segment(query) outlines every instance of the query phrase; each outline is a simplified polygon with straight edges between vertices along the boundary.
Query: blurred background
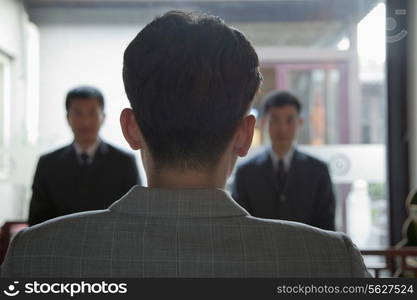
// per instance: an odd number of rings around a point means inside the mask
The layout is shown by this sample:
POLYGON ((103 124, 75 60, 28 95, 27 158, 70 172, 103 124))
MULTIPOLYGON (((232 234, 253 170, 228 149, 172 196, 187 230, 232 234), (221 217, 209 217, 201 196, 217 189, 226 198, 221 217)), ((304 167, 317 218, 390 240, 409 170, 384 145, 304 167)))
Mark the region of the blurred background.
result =
MULTIPOLYGON (((394 245, 401 237, 401 227, 406 215, 404 207, 405 195, 415 185, 413 145, 415 126, 413 119, 407 123, 407 119, 415 104, 406 105, 413 92, 404 89, 410 70, 417 67, 413 63, 408 70, 404 61, 412 36, 403 25, 408 15, 417 15, 416 7, 408 7, 407 1, 359 0, 344 1, 340 0, 215 1, 73 0, 0 0, 0 224, 10 220, 24 220, 27 216, 33 173, 39 155, 71 142, 71 133, 65 118, 64 97, 69 88, 83 84, 94 85, 104 92, 106 103, 106 120, 101 133, 103 139, 129 151, 119 126, 119 116, 121 109, 129 105, 124 92, 121 74, 123 51, 131 39, 154 17, 172 9, 206 12, 217 15, 246 34, 253 43, 259 55, 264 81, 262 88, 254 103, 253 114, 259 114, 261 96, 274 89, 291 91, 299 97, 303 105, 304 126, 298 140, 299 147, 328 163, 337 198, 337 229, 348 233, 361 248, 394 245)), ((258 125, 249 157, 269 142, 258 125)), ((140 167, 140 155, 135 153, 140 167)))

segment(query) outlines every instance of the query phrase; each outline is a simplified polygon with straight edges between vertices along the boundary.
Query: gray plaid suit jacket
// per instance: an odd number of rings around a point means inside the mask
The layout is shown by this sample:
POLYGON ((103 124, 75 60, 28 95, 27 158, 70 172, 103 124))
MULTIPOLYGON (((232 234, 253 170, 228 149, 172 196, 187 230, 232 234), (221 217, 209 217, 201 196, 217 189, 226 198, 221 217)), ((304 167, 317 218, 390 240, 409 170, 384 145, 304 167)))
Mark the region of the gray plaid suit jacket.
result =
POLYGON ((11 244, 2 269, 2 277, 271 277, 368 277, 361 255, 346 235, 322 230, 295 222, 261 219, 249 216, 225 191, 216 189, 196 189, 168 190, 135 186, 124 196, 105 210, 84 212, 56 218, 23 230, 16 235, 11 244))

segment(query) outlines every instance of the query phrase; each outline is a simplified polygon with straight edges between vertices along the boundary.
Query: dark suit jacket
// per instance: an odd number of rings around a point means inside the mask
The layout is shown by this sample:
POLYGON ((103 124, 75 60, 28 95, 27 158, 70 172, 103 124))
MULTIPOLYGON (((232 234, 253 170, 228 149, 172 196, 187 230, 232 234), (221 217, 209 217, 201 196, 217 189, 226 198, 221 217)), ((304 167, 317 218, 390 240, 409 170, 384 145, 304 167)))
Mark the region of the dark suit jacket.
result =
POLYGON ((68 214, 88 210, 105 209, 124 194, 133 186, 141 183, 134 156, 118 149, 102 141, 95 153, 93 161, 86 172, 82 173, 81 167, 78 161, 75 150, 72 144, 40 157, 35 174, 32 188, 33 192, 30 207, 28 224, 33 225, 49 219, 68 214))
POLYGON ((331 230, 335 230, 335 200, 330 177, 326 164, 317 159, 296 150, 293 155, 284 190, 284 197, 278 198, 278 182, 276 172, 275 174, 269 152, 265 151, 239 166, 236 172, 234 183, 232 189, 233 198, 251 214, 256 217, 264 218, 288 220, 304 223, 324 229, 331 230))

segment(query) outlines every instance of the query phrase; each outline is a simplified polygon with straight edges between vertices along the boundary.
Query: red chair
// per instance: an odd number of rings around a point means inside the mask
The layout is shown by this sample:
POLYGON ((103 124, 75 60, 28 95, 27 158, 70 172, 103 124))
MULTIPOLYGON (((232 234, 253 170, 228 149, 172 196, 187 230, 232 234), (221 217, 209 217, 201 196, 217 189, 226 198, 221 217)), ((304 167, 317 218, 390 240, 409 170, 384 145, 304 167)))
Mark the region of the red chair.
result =
POLYGON ((28 227, 28 223, 21 221, 13 221, 9 222, 5 222, 3 226, 0 229, 0 264, 2 264, 6 254, 10 241, 16 233, 23 229, 24 228, 28 227))

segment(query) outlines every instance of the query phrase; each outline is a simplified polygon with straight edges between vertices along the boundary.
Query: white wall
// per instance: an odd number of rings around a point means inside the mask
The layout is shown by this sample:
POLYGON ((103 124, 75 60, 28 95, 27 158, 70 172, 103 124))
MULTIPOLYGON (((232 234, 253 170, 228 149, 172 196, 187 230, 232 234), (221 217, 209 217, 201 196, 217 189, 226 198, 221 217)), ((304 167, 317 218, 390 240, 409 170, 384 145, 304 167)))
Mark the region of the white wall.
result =
POLYGON ((1 104, 5 112, 0 116, 0 120, 4 125, 5 142, 0 149, 0 155, 1 163, 0 168, 10 167, 10 172, 5 172, 9 176, 2 177, 0 181, 0 225, 7 219, 20 219, 24 217, 24 203, 27 198, 28 184, 31 176, 29 174, 33 173, 34 160, 27 136, 27 128, 29 124, 27 118, 27 104, 31 98, 27 93, 27 65, 28 60, 26 55, 28 31, 27 30, 29 25, 28 18, 21 1, 17 0, 0 0, 0 52, 3 57, 3 63, 6 63, 8 71, 3 100, 1 104))
POLYGON ((0 5, 0 49, 5 52, 16 57, 19 53, 21 46, 21 27, 22 9, 21 5, 19 1, 11 0, 1 0, 0 5))
POLYGON ((102 129, 102 136, 107 140, 113 143, 127 148, 127 143, 124 142, 119 125, 119 115, 122 108, 130 105, 125 95, 122 80, 122 54, 128 43, 132 39, 139 28, 96 25, 88 25, 78 26, 74 24, 67 24, 59 25, 58 24, 40 26, 40 103, 39 114, 40 118, 39 129, 39 141, 41 145, 49 146, 53 145, 57 146, 69 141, 72 136, 67 124, 65 117, 64 99, 67 92, 70 88, 82 84, 89 84, 97 87, 104 93, 105 101, 106 120, 102 129))
MULTIPOLYGON (((129 103, 124 91, 122 79, 122 65, 123 53, 128 44, 142 28, 144 24, 148 23, 156 12, 148 11, 143 16, 139 10, 132 12, 129 8, 117 10, 103 8, 95 10, 83 8, 42 8, 30 10, 31 19, 39 27, 40 45, 39 119, 39 135, 38 144, 41 153, 45 153, 70 142, 72 138, 72 134, 67 124, 64 100, 69 89, 79 85, 94 85, 104 93, 106 119, 101 131, 101 135, 103 139, 126 150, 131 151, 121 132, 119 121, 120 112, 125 107, 129 107, 129 103)), ((135 153, 143 181, 146 181, 139 153, 135 153)))
POLYGON ((25 127, 24 109, 25 105, 25 86, 26 82, 25 71, 25 59, 24 55, 25 39, 25 29, 27 18, 20 0, 2 0, 0 3, 0 50, 10 61, 10 93, 7 105, 13 103, 10 107, 10 115, 13 115, 13 127, 9 124, 5 125, 11 129, 7 136, 18 138, 22 142, 24 134, 21 129, 25 127))
POLYGON ((42 150, 46 151, 70 141, 72 137, 65 118, 64 98, 68 90, 78 85, 86 84, 98 87, 103 93, 105 97, 106 120, 100 133, 104 139, 129 151, 129 147, 122 136, 119 124, 119 116, 122 108, 130 106, 124 91, 122 79, 122 63, 123 53, 128 44, 132 40, 145 24, 149 22, 158 12, 153 9, 144 11, 127 8, 110 8, 44 7, 34 8, 29 11, 32 21, 39 27, 40 41, 40 87, 39 126, 39 144, 42 150))

